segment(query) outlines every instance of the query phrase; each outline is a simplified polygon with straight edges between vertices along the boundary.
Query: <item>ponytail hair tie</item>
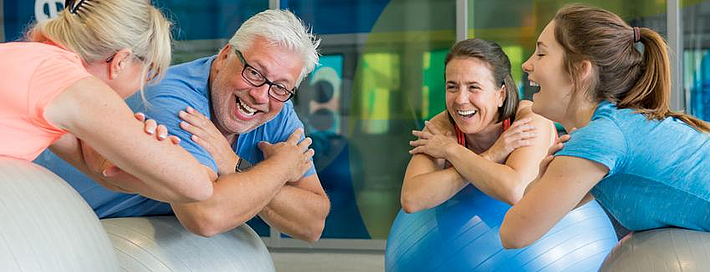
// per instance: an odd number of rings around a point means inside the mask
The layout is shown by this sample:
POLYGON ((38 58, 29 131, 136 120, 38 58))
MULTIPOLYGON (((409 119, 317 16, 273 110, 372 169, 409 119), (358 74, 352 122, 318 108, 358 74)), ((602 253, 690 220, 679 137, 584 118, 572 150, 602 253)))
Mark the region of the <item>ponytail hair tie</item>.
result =
POLYGON ((640 29, 637 27, 633 27, 633 39, 634 43, 636 43, 640 42, 641 35, 640 33, 640 29))

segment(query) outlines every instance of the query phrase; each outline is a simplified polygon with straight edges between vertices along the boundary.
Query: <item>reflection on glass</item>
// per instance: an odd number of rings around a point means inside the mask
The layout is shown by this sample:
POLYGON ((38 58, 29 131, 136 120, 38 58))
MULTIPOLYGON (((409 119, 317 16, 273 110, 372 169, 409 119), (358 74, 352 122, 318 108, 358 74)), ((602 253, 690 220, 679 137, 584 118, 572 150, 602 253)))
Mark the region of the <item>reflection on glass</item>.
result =
POLYGON ((703 120, 710 121, 710 41, 706 38, 710 29, 710 1, 704 0, 681 0, 681 16, 683 33, 682 37, 683 47, 683 80, 688 112, 703 120))
POLYGON ((526 75, 522 72, 521 65, 534 51, 537 37, 542 30, 553 17, 557 10, 565 5, 573 3, 584 3, 609 10, 619 15, 633 26, 642 26, 651 28, 662 34, 666 33, 666 0, 641 0, 635 1, 609 0, 554 0, 512 0, 484 1, 468 0, 469 9, 468 30, 469 38, 479 38, 494 41, 501 45, 510 58, 512 67, 512 74, 521 90, 522 98, 531 99, 533 90, 529 86, 526 75))
POLYGON ((153 3, 158 7, 164 7, 167 15, 174 22, 173 33, 175 40, 173 56, 173 64, 176 64, 215 54, 225 45, 242 23, 255 14, 269 8, 269 0, 242 0, 238 1, 228 0, 198 1, 164 0, 157 0, 153 3))
POLYGON ((405 169, 410 157, 408 153, 412 130, 421 128, 422 119, 433 113, 434 109, 443 109, 443 96, 439 99, 439 90, 443 91, 443 83, 439 84, 436 80, 443 80, 443 57, 455 40, 455 0, 400 1, 388 1, 360 48, 351 92, 349 129, 347 135, 350 145, 351 169, 358 178, 353 179, 357 203, 367 230, 373 239, 386 239, 391 225, 400 207, 399 197, 405 169), (352 164, 356 159, 360 161, 359 165, 352 164))
POLYGON ((361 101, 362 109, 360 113, 364 132, 371 134, 383 134, 389 132, 390 102, 390 92, 396 91, 400 89, 399 68, 399 56, 395 54, 385 53, 368 53, 363 56, 361 68, 362 70, 362 93, 360 97, 361 101))
POLYGON ((422 105, 421 106, 422 109, 420 117, 422 120, 426 120, 430 119, 445 109, 445 88, 444 65, 445 58, 449 50, 448 49, 442 49, 424 52, 423 59, 422 105))

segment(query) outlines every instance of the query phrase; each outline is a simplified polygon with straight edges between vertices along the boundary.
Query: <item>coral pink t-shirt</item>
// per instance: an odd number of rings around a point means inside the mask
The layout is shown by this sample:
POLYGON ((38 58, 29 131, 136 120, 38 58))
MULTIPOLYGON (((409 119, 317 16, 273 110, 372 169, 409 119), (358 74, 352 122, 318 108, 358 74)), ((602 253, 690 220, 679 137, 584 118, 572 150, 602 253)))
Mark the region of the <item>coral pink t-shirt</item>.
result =
POLYGON ((44 116, 44 110, 54 98, 71 85, 84 78, 91 76, 83 66, 81 60, 76 54, 55 45, 32 42, 13 42, 0 44, 0 109, 0 156, 12 157, 31 161, 37 157, 42 151, 67 132, 50 123, 44 116))

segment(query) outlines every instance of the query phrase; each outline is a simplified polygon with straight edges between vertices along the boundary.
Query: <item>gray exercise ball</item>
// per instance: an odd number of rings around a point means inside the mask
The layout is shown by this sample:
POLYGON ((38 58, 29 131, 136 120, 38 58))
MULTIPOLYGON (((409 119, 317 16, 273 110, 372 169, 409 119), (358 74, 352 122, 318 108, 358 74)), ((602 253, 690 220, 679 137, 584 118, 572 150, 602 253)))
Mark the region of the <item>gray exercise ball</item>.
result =
POLYGON ((0 271, 118 271, 119 267, 113 248, 102 226, 93 211, 77 192, 59 177, 48 170, 33 163, 22 160, 0 157, 0 219, 0 271))
POLYGON ((600 271, 637 271, 641 272, 660 271, 677 272, 702 271, 710 271, 710 233, 676 228, 664 228, 646 231, 630 233, 622 239, 606 258, 600 271))
POLYGON ((174 216, 160 216, 156 217, 124 218, 103 219, 101 221, 117 253, 121 270, 134 272, 147 271, 275 271, 272 259, 265 245, 257 234, 251 228, 244 224, 228 232, 208 238, 202 237, 191 233, 184 228, 174 216))

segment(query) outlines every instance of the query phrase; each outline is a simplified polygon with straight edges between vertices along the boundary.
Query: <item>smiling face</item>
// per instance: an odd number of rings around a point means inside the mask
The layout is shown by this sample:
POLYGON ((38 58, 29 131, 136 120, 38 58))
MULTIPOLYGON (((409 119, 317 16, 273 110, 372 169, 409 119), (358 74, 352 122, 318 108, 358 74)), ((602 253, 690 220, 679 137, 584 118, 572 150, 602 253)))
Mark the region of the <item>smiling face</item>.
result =
POLYGON ((543 30, 538 39, 535 53, 522 65, 523 70, 527 73, 531 86, 539 86, 539 91, 533 95, 533 99, 534 103, 532 109, 534 112, 554 121, 559 122, 564 118, 570 105, 572 97, 573 84, 564 69, 564 50, 554 37, 555 22, 551 21, 543 30))
POLYGON ((483 130, 488 126, 496 123, 499 114, 498 109, 503 103, 505 99, 505 88, 502 88, 502 83, 495 83, 491 69, 488 64, 476 58, 466 57, 458 57, 451 60, 446 66, 446 105, 448 111, 461 131, 467 134, 472 134, 477 133, 483 130))
MULTIPOLYGON (((210 89, 214 115, 213 121, 218 129, 226 136, 245 133, 254 129, 272 119, 280 112, 284 103, 271 98, 268 93, 269 85, 265 84, 256 88, 244 79, 242 72, 244 65, 235 52, 234 47, 226 46, 213 62, 210 77, 210 89)), ((245 61, 269 80, 290 89, 294 88, 303 67, 303 62, 295 53, 276 45, 271 45, 265 39, 257 37, 249 48, 241 51, 245 61)))

